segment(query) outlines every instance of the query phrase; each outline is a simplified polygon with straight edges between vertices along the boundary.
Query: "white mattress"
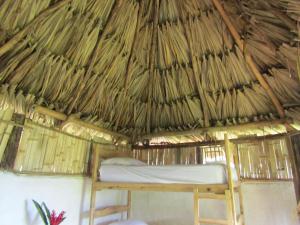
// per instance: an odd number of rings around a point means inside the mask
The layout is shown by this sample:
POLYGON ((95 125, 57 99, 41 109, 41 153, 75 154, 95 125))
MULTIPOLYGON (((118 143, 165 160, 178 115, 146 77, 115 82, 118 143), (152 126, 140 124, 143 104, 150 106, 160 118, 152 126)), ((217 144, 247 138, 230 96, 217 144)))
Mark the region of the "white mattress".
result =
MULTIPOLYGON (((227 183, 227 170, 225 164, 209 164, 205 165, 179 165, 157 166, 131 166, 109 165, 104 165, 100 167, 100 177, 101 181, 108 182, 122 182, 153 183, 169 183, 202 184, 220 184, 227 183)), ((235 182, 237 180, 237 176, 235 170, 233 170, 233 178, 235 182)))
POLYGON ((109 225, 148 225, 142 221, 136 220, 125 220, 127 221, 122 221, 110 223, 109 225))

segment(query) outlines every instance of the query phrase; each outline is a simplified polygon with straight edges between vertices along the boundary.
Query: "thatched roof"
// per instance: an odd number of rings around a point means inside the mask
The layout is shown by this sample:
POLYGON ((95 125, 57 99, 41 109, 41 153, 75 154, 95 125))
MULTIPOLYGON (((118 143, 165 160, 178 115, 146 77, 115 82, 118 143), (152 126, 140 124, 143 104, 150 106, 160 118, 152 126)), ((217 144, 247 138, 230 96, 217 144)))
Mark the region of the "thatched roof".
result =
POLYGON ((163 130, 187 130, 204 127, 222 126, 289 117, 300 120, 299 60, 299 39, 300 5, 298 0, 230 0, 222 1, 226 18, 216 6, 221 0, 51 0, 0 0, 0 64, 1 104, 2 108, 11 105, 19 112, 25 113, 32 105, 41 105, 68 115, 77 114, 81 119, 93 122, 102 127, 132 136, 152 133, 163 130))

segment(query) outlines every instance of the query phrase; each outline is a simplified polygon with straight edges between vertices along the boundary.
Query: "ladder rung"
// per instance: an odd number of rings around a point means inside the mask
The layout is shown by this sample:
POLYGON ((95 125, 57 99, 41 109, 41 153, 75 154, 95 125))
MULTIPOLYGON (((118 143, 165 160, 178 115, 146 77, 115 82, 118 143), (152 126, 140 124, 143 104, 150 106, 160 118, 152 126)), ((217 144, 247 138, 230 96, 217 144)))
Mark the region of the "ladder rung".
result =
POLYGON ((200 219, 199 221, 201 225, 201 223, 210 224, 226 225, 228 225, 228 221, 227 220, 213 219, 200 219))
POLYGON ((107 207, 100 209, 95 210, 95 217, 101 217, 109 215, 123 212, 128 210, 128 206, 124 205, 116 205, 118 206, 113 206, 107 207))
POLYGON ((198 198, 201 199, 218 199, 225 200, 225 195, 223 194, 205 193, 198 193, 198 198))

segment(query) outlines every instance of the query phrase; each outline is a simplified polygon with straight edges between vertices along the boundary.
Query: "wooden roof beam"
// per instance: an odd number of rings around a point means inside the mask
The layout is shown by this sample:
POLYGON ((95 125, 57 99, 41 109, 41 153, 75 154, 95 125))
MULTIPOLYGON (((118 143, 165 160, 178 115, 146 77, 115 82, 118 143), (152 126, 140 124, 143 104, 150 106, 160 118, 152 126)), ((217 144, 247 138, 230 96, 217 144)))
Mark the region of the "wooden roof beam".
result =
POLYGON ((227 132, 239 130, 261 129, 264 127, 270 127, 276 125, 284 125, 287 123, 292 123, 292 120, 288 119, 278 119, 278 120, 254 122, 236 125, 219 127, 211 127, 194 129, 183 131, 164 131, 145 135, 140 138, 142 140, 146 139, 150 139, 160 137, 169 137, 182 136, 197 135, 206 133, 211 132, 227 132))
MULTIPOLYGON (((249 53, 245 53, 244 55, 246 62, 260 84, 265 90, 271 99, 280 117, 284 119, 285 115, 284 109, 277 97, 274 93, 271 87, 260 72, 252 57, 249 53)), ((244 43, 236 29, 225 11, 219 0, 211 0, 213 4, 221 16, 223 20, 235 41, 238 46, 243 53, 244 47, 244 43)))
POLYGON ((102 128, 93 124, 86 122, 74 117, 75 116, 69 116, 69 117, 63 113, 40 106, 36 106, 34 111, 41 114, 54 118, 58 120, 64 121, 64 124, 71 123, 85 128, 90 129, 103 133, 108 134, 114 137, 129 141, 130 141, 130 137, 110 130, 105 128, 102 128))

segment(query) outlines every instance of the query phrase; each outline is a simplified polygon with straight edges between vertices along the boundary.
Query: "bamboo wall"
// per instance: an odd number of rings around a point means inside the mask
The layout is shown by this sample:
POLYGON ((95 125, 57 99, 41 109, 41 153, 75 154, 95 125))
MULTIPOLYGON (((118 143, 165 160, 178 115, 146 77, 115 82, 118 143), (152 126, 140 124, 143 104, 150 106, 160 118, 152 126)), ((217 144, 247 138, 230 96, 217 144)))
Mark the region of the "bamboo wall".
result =
POLYGON ((280 138, 276 139, 255 141, 244 143, 238 144, 238 151, 240 163, 240 169, 241 177, 247 179, 292 179, 293 177, 290 160, 289 159, 287 146, 284 138, 280 138))
POLYGON ((27 120, 26 120, 17 155, 14 166, 14 170, 22 172, 56 173, 71 174, 82 174, 87 172, 87 167, 90 142, 86 140, 77 138, 72 136, 39 126, 27 120))
POLYGON ((148 163, 150 165, 167 165, 182 164, 186 165, 193 164, 203 164, 211 162, 222 161, 226 161, 225 156, 224 147, 220 145, 209 145, 211 146, 188 147, 178 148, 156 149, 146 149, 140 150, 136 149, 132 151, 135 158, 148 163))
POLYGON ((5 110, 0 110, 0 163, 9 139, 11 133, 13 128, 13 126, 11 123, 7 123, 7 121, 10 121, 12 117, 13 113, 13 110, 9 109, 5 110))
MULTIPOLYGON (((273 139, 244 141, 236 141, 237 150, 239 158, 240 175, 242 179, 276 179, 280 180, 293 178, 291 164, 289 159, 287 146, 284 137, 273 139)), ((144 149, 142 150, 134 149, 134 157, 147 163, 150 165, 161 165, 184 164, 204 164, 212 162, 225 162, 225 153, 222 145, 211 145, 209 146, 202 146, 179 148, 157 149, 144 149)))

